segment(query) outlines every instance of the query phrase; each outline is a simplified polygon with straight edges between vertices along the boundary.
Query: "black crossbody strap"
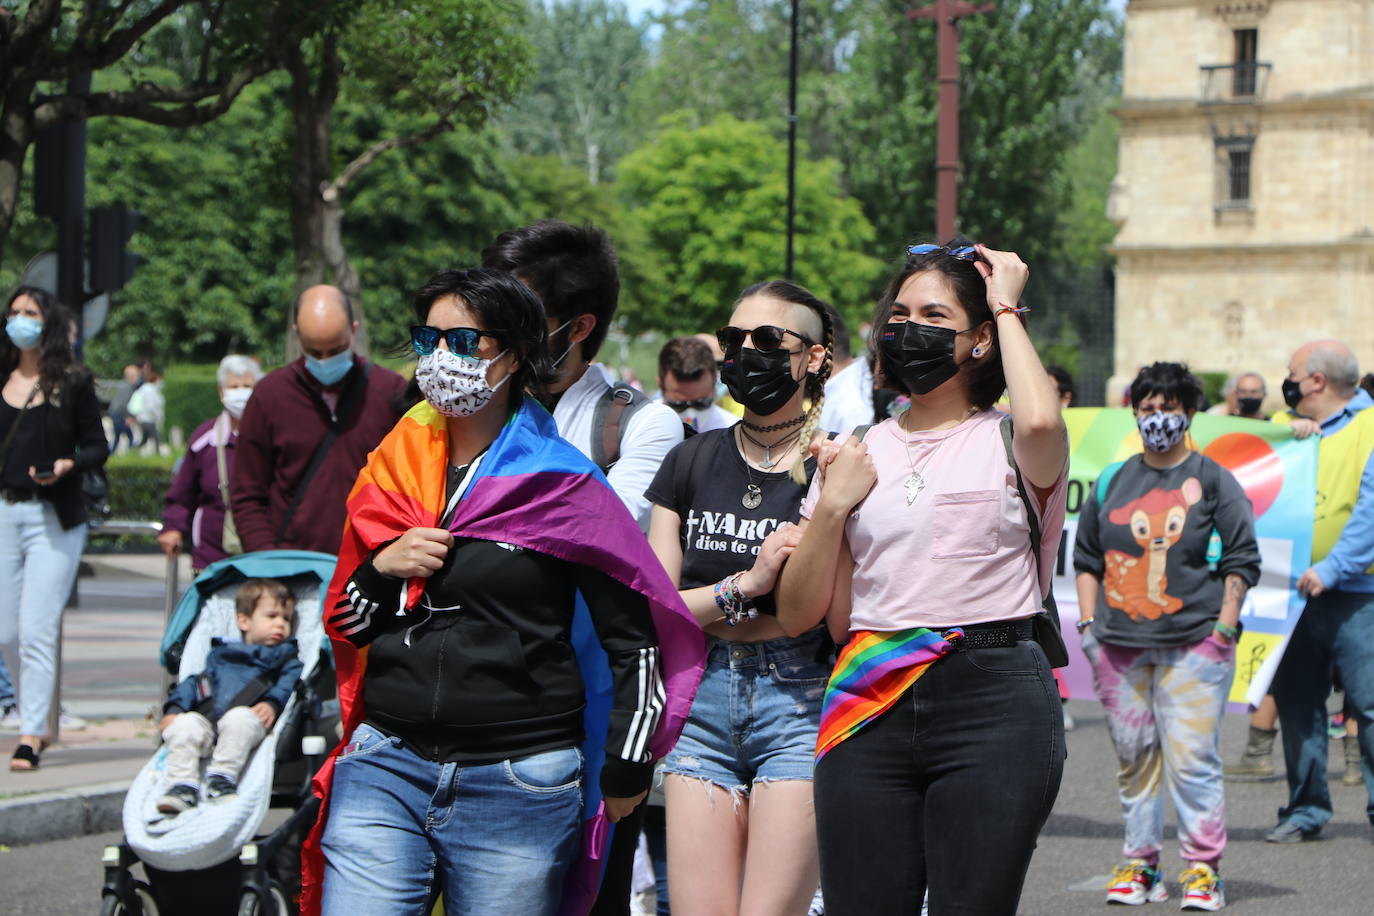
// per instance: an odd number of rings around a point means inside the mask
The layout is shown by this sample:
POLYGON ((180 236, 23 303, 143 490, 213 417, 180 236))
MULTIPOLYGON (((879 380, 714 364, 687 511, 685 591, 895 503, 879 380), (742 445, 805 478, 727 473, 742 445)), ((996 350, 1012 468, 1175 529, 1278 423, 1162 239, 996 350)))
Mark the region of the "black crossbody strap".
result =
POLYGON ((0 470, 2 470, 7 459, 11 446, 20 424, 32 404, 40 389, 40 383, 36 383, 26 399, 4 440, 0 445, 0 470))
POLYGON ((328 432, 317 447, 305 472, 297 485, 290 504, 276 532, 275 542, 279 545, 282 541, 305 493, 331 447, 337 439, 345 422, 354 406, 354 402, 361 401, 364 396, 371 370, 373 365, 369 362, 364 364, 362 378, 346 391, 336 410, 334 420, 330 425, 328 432))
MULTIPOLYGON (((1066 645, 1063 640, 1052 585, 1043 598, 1042 603, 1045 613, 1035 616, 1032 621, 1035 638, 1045 652, 1050 665, 1057 668, 1067 666, 1069 662, 1066 645)), ((1041 567, 1042 530, 1039 517, 1014 456, 1013 445, 1014 432, 1012 418, 1008 415, 1001 420, 1000 427, 1008 462, 1015 473, 1019 495, 1026 509, 1030 535, 1030 544, 1037 571, 1037 592, 1041 567)))

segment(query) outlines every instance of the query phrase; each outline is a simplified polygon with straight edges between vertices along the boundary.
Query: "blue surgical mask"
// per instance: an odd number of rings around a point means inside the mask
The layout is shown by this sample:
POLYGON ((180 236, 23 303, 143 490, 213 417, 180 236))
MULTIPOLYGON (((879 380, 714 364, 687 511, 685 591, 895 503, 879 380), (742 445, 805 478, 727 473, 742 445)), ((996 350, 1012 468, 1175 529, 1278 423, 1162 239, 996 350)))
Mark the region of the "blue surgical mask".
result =
POLYGON ((25 315, 16 314, 9 317, 6 324, 6 332, 15 346, 22 350, 32 349, 37 346, 42 335, 43 325, 41 320, 25 315))
POLYGON ((306 354, 305 359, 305 364, 308 371, 325 387, 333 386, 341 381, 353 365, 353 350, 349 348, 342 352, 321 360, 306 354))

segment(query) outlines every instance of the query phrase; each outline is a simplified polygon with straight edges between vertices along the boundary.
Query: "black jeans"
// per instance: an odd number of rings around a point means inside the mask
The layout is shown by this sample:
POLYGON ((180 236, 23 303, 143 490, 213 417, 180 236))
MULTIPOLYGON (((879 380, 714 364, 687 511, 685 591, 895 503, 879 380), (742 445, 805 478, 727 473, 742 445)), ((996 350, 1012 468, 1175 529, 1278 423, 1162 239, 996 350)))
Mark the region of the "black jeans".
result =
POLYGON ((830 751, 817 766, 814 786, 822 881, 827 916, 898 916, 918 913, 927 887, 931 915, 1013 916, 1037 837, 1057 797, 1066 751, 1057 689, 1042 648, 1025 640, 1014 647, 964 650, 938 660, 890 710, 830 751))

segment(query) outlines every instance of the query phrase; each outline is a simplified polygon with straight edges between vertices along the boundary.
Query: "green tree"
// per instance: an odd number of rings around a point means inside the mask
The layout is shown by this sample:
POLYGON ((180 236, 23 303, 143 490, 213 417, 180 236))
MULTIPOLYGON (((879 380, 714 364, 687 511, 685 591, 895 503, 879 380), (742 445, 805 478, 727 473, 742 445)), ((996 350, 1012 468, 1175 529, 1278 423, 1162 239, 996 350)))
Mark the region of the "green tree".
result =
POLYGON ((27 150, 39 132, 61 121, 117 115, 174 128, 202 124, 221 116, 248 84, 277 66, 276 47, 312 30, 332 0, 170 0, 112 3, 26 0, 13 9, 0 8, 0 255, 19 208, 21 182, 27 150), (86 92, 68 82, 75 76, 108 70, 104 85, 86 92), (175 47, 184 66, 170 71, 148 63, 175 47))
POLYGON ((499 122, 515 150, 530 155, 550 155, 584 170, 593 185, 605 179, 619 158, 631 149, 635 141, 628 114, 629 92, 642 76, 647 63, 644 27, 629 20, 624 4, 618 0, 562 0, 548 7, 536 0, 529 5, 528 35, 534 50, 534 77, 499 122))
MULTIPOLYGON (((1102 96, 1114 94, 1120 68, 1120 23, 1105 0, 1029 0, 961 21, 961 178, 959 192, 959 231, 997 247, 1012 247, 1032 262, 1064 256, 1064 216, 1069 204, 1068 183, 1061 178, 1067 157, 1097 116, 1102 96)), ((934 24, 926 20, 904 23, 908 0, 868 0, 870 13, 861 21, 845 80, 845 106, 836 131, 848 189, 862 201, 885 254, 896 250, 904 242, 933 235, 934 163, 937 116, 934 24)))
POLYGON ((362 0, 345 15, 329 21, 318 35, 284 46, 281 53, 290 80, 291 150, 288 189, 297 291, 321 282, 333 282, 356 300, 361 300, 360 275, 348 255, 343 227, 346 195, 359 176, 388 151, 416 147, 459 128, 482 125, 492 107, 507 100, 524 77, 529 54, 528 44, 518 32, 522 11, 516 0, 362 0), (376 117, 356 123, 351 145, 344 147, 334 133, 334 111, 342 98, 375 106, 376 117))
MULTIPOLYGON (((786 145, 761 126, 725 116, 703 127, 667 126, 654 141, 623 159, 618 172, 618 182, 658 264, 652 291, 626 319, 628 331, 657 330, 674 333, 701 331, 723 323, 737 294, 748 284, 781 276, 784 264, 786 177, 786 145)), ((797 178, 796 281, 848 312, 867 302, 880 264, 862 251, 872 243, 872 230, 856 202, 843 196, 838 185, 838 164, 830 160, 812 161, 799 155, 797 178)))

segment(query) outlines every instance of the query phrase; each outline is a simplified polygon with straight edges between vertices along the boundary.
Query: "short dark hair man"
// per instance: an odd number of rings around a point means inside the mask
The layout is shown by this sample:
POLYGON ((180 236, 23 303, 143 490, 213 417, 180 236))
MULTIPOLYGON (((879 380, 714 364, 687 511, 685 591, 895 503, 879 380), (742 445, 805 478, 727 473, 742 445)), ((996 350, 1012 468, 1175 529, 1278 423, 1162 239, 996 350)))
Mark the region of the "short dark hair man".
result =
MULTIPOLYGON (((546 312, 557 376, 547 387, 555 402, 551 408, 560 434, 582 452, 596 460, 604 429, 597 418, 606 416, 617 392, 610 371, 593 361, 606 336, 617 307, 620 287, 616 256, 608 235, 596 226, 577 226, 558 220, 548 219, 503 233, 482 252, 482 266, 510 271, 540 297, 546 312)), ((609 483, 646 532, 651 508, 644 494, 668 450, 683 439, 683 427, 676 414, 665 405, 636 402, 624 412, 624 423, 617 437, 618 458, 605 470, 609 483)))
POLYGON ((352 352, 358 324, 346 295, 333 286, 314 286, 297 297, 294 326, 304 355, 267 375, 256 386, 241 419, 230 496, 234 521, 245 552, 289 548, 337 553, 342 535, 346 497, 367 457, 397 421, 394 406, 407 383, 401 375, 376 365, 352 352))
POLYGON ((659 400, 674 410, 682 421, 698 432, 704 432, 733 425, 737 417, 715 404, 718 377, 716 362, 709 346, 694 335, 670 339, 659 352, 657 383, 660 391, 659 400))

